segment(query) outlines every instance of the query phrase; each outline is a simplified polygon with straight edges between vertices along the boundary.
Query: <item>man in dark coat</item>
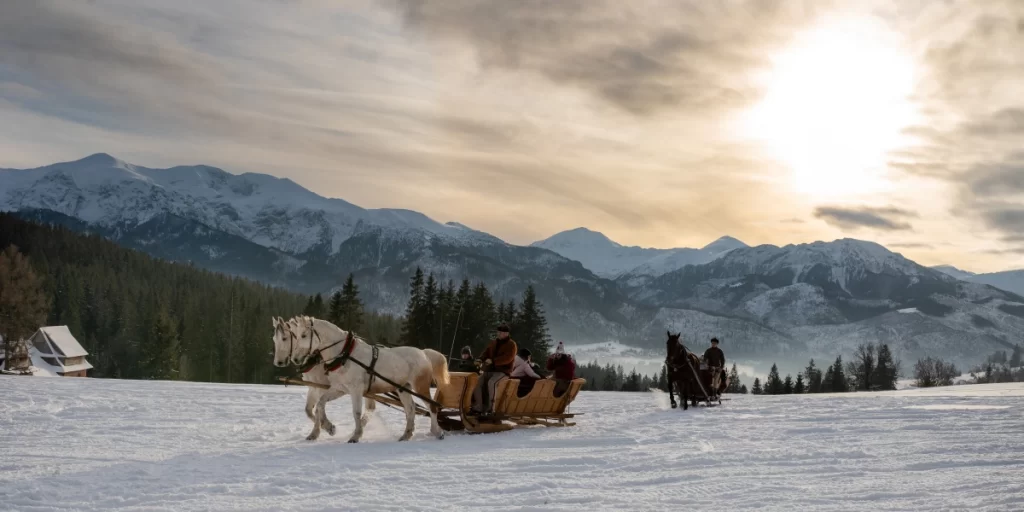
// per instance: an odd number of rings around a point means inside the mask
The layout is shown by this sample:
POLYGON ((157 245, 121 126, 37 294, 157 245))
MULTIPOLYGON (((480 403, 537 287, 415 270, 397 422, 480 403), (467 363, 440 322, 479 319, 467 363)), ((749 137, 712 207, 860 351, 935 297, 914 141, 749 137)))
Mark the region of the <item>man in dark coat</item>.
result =
POLYGON ((712 375, 711 390, 708 390, 717 396, 720 385, 721 376, 725 366, 725 359, 724 352, 718 346, 720 341, 716 338, 711 338, 711 347, 706 350, 703 356, 704 361, 707 365, 712 375))

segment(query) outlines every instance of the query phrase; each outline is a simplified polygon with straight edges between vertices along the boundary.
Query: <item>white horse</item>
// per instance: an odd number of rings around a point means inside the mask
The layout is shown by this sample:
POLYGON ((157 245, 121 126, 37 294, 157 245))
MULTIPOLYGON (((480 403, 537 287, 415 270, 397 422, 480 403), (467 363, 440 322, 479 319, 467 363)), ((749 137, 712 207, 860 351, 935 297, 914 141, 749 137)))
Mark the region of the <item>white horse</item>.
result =
MULTIPOLYGON (((273 317, 274 366, 285 367, 292 363, 292 354, 297 337, 291 329, 298 324, 298 318, 293 318, 287 321, 280 317, 273 317)), ((315 408, 321 396, 326 390, 318 387, 310 386, 307 390, 305 412, 308 418, 315 424, 319 415, 315 413, 315 408)), ((330 385, 326 371, 321 364, 302 374, 302 380, 321 385, 330 385)), ((327 418, 325 412, 320 423, 321 428, 333 436, 336 430, 332 422, 327 418)), ((367 405, 367 410, 361 421, 364 426, 376 408, 376 403, 371 400, 367 405)), ((338 395, 338 399, 344 395, 338 395)))
MULTIPOLYGON (((350 332, 341 329, 329 322, 309 317, 300 317, 298 326, 292 326, 292 333, 296 334, 293 362, 305 362, 317 356, 327 364, 334 362, 341 365, 328 373, 331 388, 322 393, 317 404, 317 414, 323 418, 325 403, 337 397, 348 393, 352 399, 353 415, 356 421, 355 429, 348 442, 355 443, 362 437, 364 424, 360 421, 364 394, 397 392, 406 414, 406 428, 400 442, 412 438, 415 422, 415 405, 412 395, 385 381, 380 376, 425 397, 430 397, 431 382, 447 385, 449 381, 446 356, 434 350, 403 346, 391 348, 378 347, 377 362, 372 362, 374 348, 350 332), (376 377, 372 375, 356 362, 373 367, 376 377)), ((444 433, 437 421, 438 408, 430 406, 431 434, 441 439, 444 433)), ((319 435, 320 423, 314 420, 314 430, 306 439, 315 440, 319 435)))

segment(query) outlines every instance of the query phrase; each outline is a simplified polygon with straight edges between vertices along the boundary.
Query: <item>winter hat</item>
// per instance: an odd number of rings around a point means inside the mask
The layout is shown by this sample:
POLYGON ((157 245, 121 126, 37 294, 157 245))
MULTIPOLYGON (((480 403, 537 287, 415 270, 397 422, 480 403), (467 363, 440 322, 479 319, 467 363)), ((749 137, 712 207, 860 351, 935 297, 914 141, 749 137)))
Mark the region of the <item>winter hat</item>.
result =
POLYGON ((524 360, 525 360, 531 356, 531 351, 526 348, 520 348, 518 351, 517 355, 524 360))
POLYGON ((559 342, 557 347, 556 349, 556 353, 559 354, 564 354, 565 352, 564 347, 562 342, 559 342))
POLYGON ((715 337, 714 336, 711 340, 710 339, 711 343, 719 343, 719 340, 715 337))
POLYGON ((499 332, 510 332, 510 328, 509 328, 508 324, 503 322, 504 323, 499 324, 496 330, 499 332))
POLYGON ((467 345, 462 348, 461 351, 462 354, 467 354, 472 355, 471 347, 467 345))

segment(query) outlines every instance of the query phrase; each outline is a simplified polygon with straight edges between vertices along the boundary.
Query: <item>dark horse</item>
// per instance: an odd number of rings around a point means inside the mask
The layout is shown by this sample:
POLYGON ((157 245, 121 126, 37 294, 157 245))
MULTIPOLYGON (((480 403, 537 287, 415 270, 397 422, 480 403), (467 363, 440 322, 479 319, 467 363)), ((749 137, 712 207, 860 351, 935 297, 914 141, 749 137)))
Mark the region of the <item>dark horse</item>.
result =
POLYGON ((696 406, 700 386, 695 374, 699 367, 700 361, 699 357, 685 349, 680 340, 681 333, 674 334, 667 332, 668 338, 666 345, 667 350, 666 365, 670 399, 672 408, 676 408, 675 392, 679 393, 683 410, 688 409, 691 399, 696 406), (688 357, 690 365, 687 364, 688 357))

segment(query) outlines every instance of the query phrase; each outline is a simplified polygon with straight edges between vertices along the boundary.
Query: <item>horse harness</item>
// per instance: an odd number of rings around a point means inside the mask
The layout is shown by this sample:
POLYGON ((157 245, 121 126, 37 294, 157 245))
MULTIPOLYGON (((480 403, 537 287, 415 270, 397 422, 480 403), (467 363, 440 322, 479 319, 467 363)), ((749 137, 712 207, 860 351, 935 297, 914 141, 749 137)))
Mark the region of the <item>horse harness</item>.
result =
MULTIPOLYGON (((349 361, 366 370, 369 377, 366 393, 368 395, 375 377, 393 386, 397 389, 418 398, 431 405, 440 408, 441 404, 429 397, 425 397, 406 387, 376 373, 374 369, 379 355, 379 345, 372 345, 372 357, 369 366, 351 357, 355 344, 355 338, 350 330, 344 339, 333 343, 316 351, 314 356, 309 359, 300 369, 305 373, 309 372, 319 364, 323 362, 323 367, 326 372, 332 372, 341 367, 349 361), (340 354, 336 357, 329 361, 323 361, 321 351, 342 343, 345 344, 340 354)), ((311 332, 319 338, 319 335, 311 325, 311 332)))

